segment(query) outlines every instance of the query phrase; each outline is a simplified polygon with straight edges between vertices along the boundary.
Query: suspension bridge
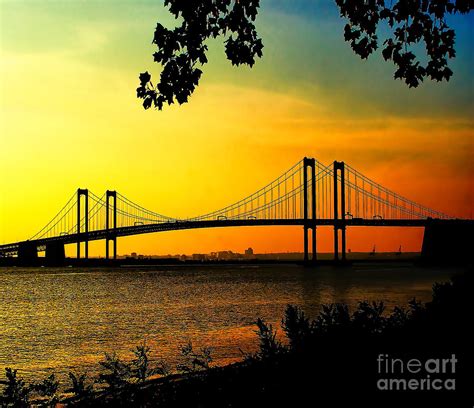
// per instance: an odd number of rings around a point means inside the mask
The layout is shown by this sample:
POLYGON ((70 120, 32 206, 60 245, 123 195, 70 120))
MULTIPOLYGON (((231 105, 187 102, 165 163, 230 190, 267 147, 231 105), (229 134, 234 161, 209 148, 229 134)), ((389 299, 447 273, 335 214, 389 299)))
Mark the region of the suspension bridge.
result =
POLYGON ((334 260, 346 260, 346 228, 354 226, 374 226, 425 227, 424 246, 434 252, 439 245, 436 235, 443 229, 443 234, 458 231, 468 225, 472 227, 472 220, 460 220, 407 199, 370 179, 344 162, 334 162, 326 166, 315 159, 305 157, 277 178, 252 194, 228 206, 202 215, 186 218, 178 218, 161 214, 145 208, 116 191, 107 190, 101 197, 86 189, 78 189, 52 219, 39 231, 28 240, 0 245, 0 257, 16 257, 26 265, 37 260, 38 252, 45 251, 45 259, 52 261, 63 261, 65 257, 64 245, 77 244, 77 258, 81 258, 81 246, 84 246, 84 257, 88 258, 88 242, 96 240, 105 240, 105 258, 117 257, 117 237, 149 233, 200 228, 279 225, 284 226, 303 226, 304 262, 313 262, 317 260, 317 226, 332 226, 334 230, 334 260), (113 249, 112 255, 109 249, 112 243, 113 249))

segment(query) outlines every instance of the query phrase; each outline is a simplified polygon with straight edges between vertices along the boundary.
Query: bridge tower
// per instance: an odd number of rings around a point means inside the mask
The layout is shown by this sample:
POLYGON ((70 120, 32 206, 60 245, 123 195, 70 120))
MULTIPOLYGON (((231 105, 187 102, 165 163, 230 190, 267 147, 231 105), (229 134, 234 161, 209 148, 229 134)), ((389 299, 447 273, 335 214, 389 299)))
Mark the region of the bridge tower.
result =
POLYGON ((85 235, 85 258, 88 259, 88 242, 89 222, 88 193, 88 189, 83 189, 79 188, 77 191, 77 232, 78 236, 77 245, 77 259, 80 259, 80 254, 81 250, 80 248, 81 242, 79 236, 81 233, 81 196, 85 196, 85 209, 84 213, 85 225, 84 231, 85 235))
POLYGON ((113 241, 113 259, 116 259, 117 255, 117 238, 116 234, 117 220, 117 196, 116 191, 107 190, 106 193, 106 259, 109 259, 109 241, 113 241), (113 233, 110 232, 110 199, 113 198, 113 233))
POLYGON ((339 236, 338 232, 341 231, 341 260, 346 261, 346 226, 345 217, 346 213, 345 208, 345 166, 344 162, 334 161, 333 168, 333 178, 334 188, 333 187, 334 196, 334 260, 339 262, 339 253, 338 242, 339 236), (340 186, 341 190, 340 195, 340 211, 341 215, 339 218, 339 209, 338 178, 338 170, 340 175, 340 186))
POLYGON ((315 263, 317 258, 316 245, 316 190, 315 159, 305 157, 303 160, 303 179, 304 187, 303 195, 304 239, 304 263, 309 263, 308 233, 308 229, 311 229, 312 233, 312 253, 311 262, 315 263), (311 196, 309 199, 308 190, 308 168, 311 168, 311 196), (308 216, 309 208, 308 201, 311 200, 311 220, 308 216))

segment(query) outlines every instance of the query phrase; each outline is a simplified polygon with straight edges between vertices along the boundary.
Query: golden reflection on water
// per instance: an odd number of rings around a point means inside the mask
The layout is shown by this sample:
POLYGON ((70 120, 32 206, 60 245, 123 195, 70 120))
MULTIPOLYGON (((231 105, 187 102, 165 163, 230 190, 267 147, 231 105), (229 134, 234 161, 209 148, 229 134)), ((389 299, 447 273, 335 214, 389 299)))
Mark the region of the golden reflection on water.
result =
POLYGON ((210 346, 213 350, 214 363, 220 365, 242 360, 242 351, 249 353, 257 349, 254 321, 260 316, 277 328, 281 338, 280 322, 286 305, 290 303, 301 306, 309 316, 314 317, 323 303, 344 302, 354 307, 359 300, 384 300, 389 309, 396 305, 405 304, 413 297, 426 301, 430 298, 432 282, 446 280, 454 271, 398 266, 384 269, 383 265, 345 268, 323 267, 312 269, 293 265, 265 266, 256 267, 230 266, 156 267, 145 269, 33 269, 8 268, 0 270, 0 369, 15 367, 25 378, 39 378, 52 371, 64 379, 69 371, 97 373, 99 361, 105 352, 116 352, 125 359, 132 357, 131 349, 144 341, 151 347, 153 359, 163 359, 172 365, 176 363, 180 346, 191 340, 195 348, 210 346))

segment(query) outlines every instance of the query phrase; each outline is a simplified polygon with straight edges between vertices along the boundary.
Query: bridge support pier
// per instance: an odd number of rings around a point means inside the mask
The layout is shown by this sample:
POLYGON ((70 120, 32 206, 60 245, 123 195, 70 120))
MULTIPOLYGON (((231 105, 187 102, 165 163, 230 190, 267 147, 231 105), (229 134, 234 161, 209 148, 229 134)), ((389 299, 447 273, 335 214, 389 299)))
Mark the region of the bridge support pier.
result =
POLYGON ((19 244, 18 251, 18 256, 19 264, 24 265, 37 265, 38 259, 37 246, 27 241, 26 241, 19 244))
POLYGON ((304 229, 304 264, 315 263, 317 259, 316 240, 316 190, 315 159, 311 159, 305 157, 303 161, 303 174, 304 184, 303 193, 304 229), (311 220, 308 216, 309 211, 308 198, 308 167, 311 168, 311 199, 310 197, 311 205, 311 220), (311 229, 312 233, 312 255, 310 260, 309 256, 308 229, 311 229))
POLYGON ((429 263, 454 265, 457 264, 467 264, 472 263, 472 238, 474 234, 474 222, 472 221, 428 219, 425 225, 424 232, 421 255, 421 259, 425 262, 429 263))
POLYGON ((106 190, 106 232, 107 230, 106 237, 106 259, 109 259, 109 241, 113 241, 113 259, 117 259, 117 237, 115 232, 117 225, 117 210, 116 212, 117 196, 116 191, 106 190), (113 198, 113 233, 110 232, 110 199, 113 198))
POLYGON ((345 208, 345 167, 344 162, 340 162, 334 161, 333 173, 334 213, 334 258, 335 262, 342 261, 346 261, 346 222, 345 217, 346 213, 345 208), (339 218, 339 201, 338 184, 339 186, 338 177, 338 170, 340 173, 340 211, 341 215, 339 218), (341 232, 341 258, 339 258, 339 229, 341 232))
POLYGON ((64 263, 65 259, 65 251, 64 244, 60 242, 54 242, 52 243, 46 244, 45 257, 47 263, 51 265, 60 265, 64 263))

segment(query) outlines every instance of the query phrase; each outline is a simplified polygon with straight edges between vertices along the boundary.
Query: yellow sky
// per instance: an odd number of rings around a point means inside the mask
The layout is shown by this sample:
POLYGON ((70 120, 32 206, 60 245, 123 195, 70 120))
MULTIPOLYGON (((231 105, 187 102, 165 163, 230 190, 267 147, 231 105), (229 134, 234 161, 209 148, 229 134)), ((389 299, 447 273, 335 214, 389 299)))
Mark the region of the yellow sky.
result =
MULTIPOLYGON (((468 93, 458 81, 465 80, 466 65, 472 64, 471 48, 460 48, 457 77, 448 84, 426 84, 414 91, 391 79, 392 67, 377 61, 365 63, 358 60, 343 41, 338 20, 320 30, 334 30, 334 45, 308 40, 313 49, 303 51, 304 61, 314 57, 314 64, 299 68, 292 41, 303 41, 311 29, 317 37, 319 29, 310 21, 272 9, 262 10, 261 32, 266 45, 264 57, 253 70, 233 67, 224 59, 221 42, 211 44, 211 62, 204 69, 203 80, 187 105, 167 107, 163 112, 144 111, 135 96, 138 73, 147 69, 157 74, 158 67, 153 66, 149 42, 155 22, 166 13, 161 7, 142 2, 136 8, 147 12, 145 19, 126 10, 134 10, 132 2, 119 3, 115 18, 101 2, 83 3, 70 10, 57 2, 25 8, 13 2, 0 2, 1 17, 0 160, 1 181, 0 216, 0 244, 29 238, 47 222, 78 187, 88 188, 100 195, 107 189, 114 189, 151 210, 177 217, 190 216, 222 207, 258 189, 304 156, 315 157, 325 163, 341 159, 390 189, 427 206, 460 217, 472 217, 473 187, 473 122, 468 113, 472 103, 472 79, 467 80, 468 93), (285 36, 269 23, 276 20, 301 21, 294 33, 285 36), (333 53, 335 61, 348 61, 347 67, 330 70, 333 53), (347 79, 366 80, 366 87, 360 88, 347 79), (371 76, 385 78, 379 83, 371 82, 371 76), (284 55, 294 59, 282 63, 284 55)), ((241 251, 251 245, 258 252, 301 250, 302 231, 295 229, 246 228, 206 230, 147 235, 119 240, 119 253, 187 253, 229 249, 241 251)), ((418 249, 420 231, 412 231, 388 238, 386 234, 374 233, 383 251, 405 242, 408 249, 418 249)), ((352 250, 368 250, 372 246, 373 237, 352 242, 352 250)), ((320 242, 320 251, 332 248, 329 237, 320 242)), ((103 254, 103 242, 93 246, 92 254, 103 254)))

